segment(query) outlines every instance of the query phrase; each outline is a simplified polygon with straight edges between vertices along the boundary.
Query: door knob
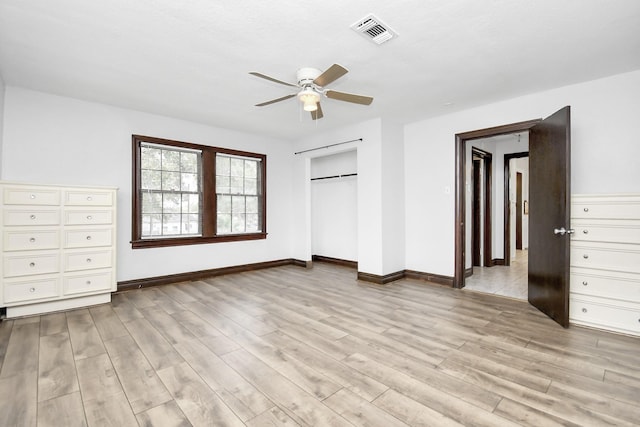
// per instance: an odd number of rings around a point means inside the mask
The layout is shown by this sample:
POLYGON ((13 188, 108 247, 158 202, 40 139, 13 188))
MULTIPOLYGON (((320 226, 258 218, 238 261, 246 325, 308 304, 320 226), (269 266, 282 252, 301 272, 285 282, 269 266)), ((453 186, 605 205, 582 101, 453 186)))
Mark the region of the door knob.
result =
POLYGON ((563 227, 559 229, 558 228, 554 229, 554 234, 558 234, 563 235, 568 234, 572 234, 576 231, 573 229, 568 229, 568 230, 563 227))

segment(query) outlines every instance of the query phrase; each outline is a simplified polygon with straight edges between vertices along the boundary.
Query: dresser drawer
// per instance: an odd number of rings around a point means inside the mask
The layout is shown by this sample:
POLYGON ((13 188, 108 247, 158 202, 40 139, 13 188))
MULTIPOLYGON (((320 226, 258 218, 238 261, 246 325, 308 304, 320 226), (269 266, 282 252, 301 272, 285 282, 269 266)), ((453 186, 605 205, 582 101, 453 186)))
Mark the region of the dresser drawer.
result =
POLYGON ((102 250, 100 251, 66 252, 63 256, 64 260, 65 271, 74 271, 94 269, 105 268, 111 267, 112 263, 112 250, 102 250))
POLYGON ((4 251, 10 251, 36 250, 57 249, 59 246, 59 234, 58 230, 37 230, 33 231, 4 231, 4 251))
POLYGON ((640 244, 640 221, 620 220, 573 220, 571 226, 576 231, 571 237, 571 241, 584 241, 607 242, 617 243, 640 244))
POLYGON ((105 191, 93 190, 89 191, 83 190, 65 190, 64 201, 65 205, 90 206, 111 206, 113 203, 113 192, 109 191, 105 191))
POLYGON ((65 276, 63 281, 64 285, 64 294, 66 295, 111 290, 113 284, 111 272, 102 272, 104 273, 87 274, 83 275, 65 276))
POLYGON ((18 255, 17 256, 5 255, 3 262, 3 269, 4 277, 11 277, 55 273, 59 271, 59 257, 58 253, 52 253, 48 254, 18 255))
POLYGON ((23 282, 4 283, 3 290, 4 303, 8 304, 47 298, 53 298, 58 296, 58 281, 55 277, 54 278, 46 279, 23 282))
POLYGON ((595 270, 572 267, 570 274, 570 288, 572 293, 623 300, 627 301, 640 303, 640 274, 625 273, 617 272, 606 272, 595 270))
POLYGON ((572 218, 576 218, 593 219, 597 218, 602 219, 640 219, 640 195, 621 194, 619 195, 598 195, 580 196, 576 195, 572 197, 571 214, 572 218))
POLYGON ((98 225, 105 224, 112 224, 113 220, 113 212, 110 210, 65 210, 64 215, 64 221, 65 225, 89 225, 94 224, 98 225))
POLYGON ((107 246, 112 246, 112 229, 83 229, 81 230, 64 230, 64 248, 71 248, 94 247, 107 246))
POLYGON ((575 323, 628 333, 636 335, 640 334, 640 306, 622 305, 612 304, 608 299, 587 299, 583 297, 572 296, 570 300, 570 320, 575 323))
POLYGON ((60 214, 58 210, 42 210, 20 209, 5 209, 3 214, 4 226, 30 226, 53 225, 58 225, 60 222, 60 214))
POLYGON ((628 272, 640 273, 640 247, 636 245, 613 244, 592 242, 572 242, 571 247, 571 266, 628 272))
POLYGON ((4 187, 3 200, 5 205, 60 205, 60 192, 56 189, 21 187, 4 187))

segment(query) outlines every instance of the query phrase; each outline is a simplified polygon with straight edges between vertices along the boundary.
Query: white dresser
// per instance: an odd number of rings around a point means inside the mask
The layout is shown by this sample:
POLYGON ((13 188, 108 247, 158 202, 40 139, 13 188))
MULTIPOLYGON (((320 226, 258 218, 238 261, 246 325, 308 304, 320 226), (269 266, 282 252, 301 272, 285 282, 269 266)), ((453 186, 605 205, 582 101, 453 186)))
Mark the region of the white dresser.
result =
POLYGON ((67 187, 0 182, 0 195, 2 199, 2 214, 0 218, 0 226, 2 230, 2 249, 0 307, 6 307, 7 317, 24 316, 109 302, 116 287, 115 269, 116 265, 115 235, 116 221, 116 188, 67 187))
POLYGON ((570 323, 599 328, 634 335, 640 335, 640 194, 604 194, 602 195, 572 195, 572 216, 571 225, 575 232, 572 236, 571 244, 570 323))

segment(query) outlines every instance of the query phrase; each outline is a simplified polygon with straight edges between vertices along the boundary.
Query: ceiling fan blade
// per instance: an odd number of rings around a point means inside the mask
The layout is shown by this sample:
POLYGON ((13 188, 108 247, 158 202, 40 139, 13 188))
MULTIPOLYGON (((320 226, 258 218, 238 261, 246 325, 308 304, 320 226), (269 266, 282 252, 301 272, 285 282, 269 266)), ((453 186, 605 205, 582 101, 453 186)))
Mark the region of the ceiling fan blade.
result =
POLYGON ((296 96, 296 94, 291 94, 279 98, 268 101, 258 104, 257 104, 254 106, 260 107, 268 105, 282 101, 289 99, 296 96))
POLYGON ((323 118, 323 113, 322 111, 320 102, 318 102, 317 105, 317 110, 315 111, 311 111, 311 116, 313 120, 315 120, 323 118))
POLYGON ((341 77, 349 71, 338 64, 334 64, 326 70, 316 78, 313 82, 315 84, 322 87, 327 85, 331 83, 341 77))
POLYGON ((256 72, 250 72, 249 74, 277 83, 293 87, 298 87, 298 85, 282 81, 263 74, 256 72))
POLYGON ((328 90, 324 93, 328 98, 335 99, 348 102, 365 105, 370 105, 374 99, 372 97, 353 94, 335 91, 333 90, 328 90))

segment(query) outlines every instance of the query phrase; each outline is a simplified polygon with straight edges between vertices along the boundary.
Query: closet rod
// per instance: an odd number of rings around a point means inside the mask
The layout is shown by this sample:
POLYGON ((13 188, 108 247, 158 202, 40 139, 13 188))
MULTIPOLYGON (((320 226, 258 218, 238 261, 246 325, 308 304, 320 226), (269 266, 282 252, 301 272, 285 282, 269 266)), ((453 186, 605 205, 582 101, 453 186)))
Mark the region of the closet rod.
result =
POLYGON ((346 174, 330 176, 322 177, 311 178, 310 180, 312 181, 319 180, 331 179, 336 178, 341 178, 346 177, 357 176, 357 173, 349 173, 351 174, 346 174))
POLYGON ((337 143, 332 144, 320 147, 309 149, 293 153, 296 155, 312 151, 329 148, 331 147, 349 143, 358 141, 362 141, 362 138, 357 138, 359 139, 355 139, 343 142, 337 143))

